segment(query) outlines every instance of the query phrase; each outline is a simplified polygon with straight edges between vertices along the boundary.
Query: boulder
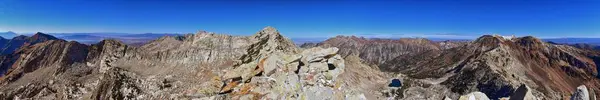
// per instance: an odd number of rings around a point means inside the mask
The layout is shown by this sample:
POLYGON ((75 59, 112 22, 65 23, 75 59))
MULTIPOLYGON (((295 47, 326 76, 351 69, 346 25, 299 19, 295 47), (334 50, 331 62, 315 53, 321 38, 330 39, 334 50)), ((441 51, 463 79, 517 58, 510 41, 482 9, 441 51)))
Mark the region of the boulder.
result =
POLYGON ((329 71, 328 71, 329 73, 333 78, 334 81, 336 77, 344 72, 345 66, 345 62, 341 56, 340 55, 336 55, 332 57, 333 58, 328 59, 328 67, 329 71))
POLYGON ((484 93, 480 92, 471 92, 473 93, 468 93, 470 94, 460 96, 458 100, 490 100, 484 93))
POLYGON ((328 71, 329 67, 328 69, 328 65, 327 63, 315 62, 313 63, 309 63, 309 64, 308 68, 309 67, 313 70, 314 70, 318 72, 323 72, 328 71))
POLYGON ((442 100, 453 100, 449 98, 450 97, 444 96, 444 99, 442 100))
POLYGON ((571 96, 571 100, 590 100, 588 90, 586 86, 584 85, 580 85, 582 86, 577 87, 577 89, 573 95, 571 96))
POLYGON ((533 96, 530 88, 524 84, 523 84, 520 86, 511 94, 510 99, 511 100, 537 100, 535 96, 533 96))
POLYGON ((225 73, 225 75, 223 75, 223 79, 227 80, 228 79, 239 78, 237 77, 244 79, 242 80, 246 80, 248 79, 252 76, 254 76, 253 70, 254 71, 256 69, 257 65, 255 62, 251 62, 251 63, 244 64, 225 73))
POLYGON ((321 61, 330 57, 332 57, 337 53, 339 49, 335 47, 325 49, 318 47, 314 48, 308 49, 302 52, 302 53, 304 57, 302 60, 302 62, 306 63, 315 62, 321 61))
POLYGON ((280 55, 277 54, 273 55, 272 55, 268 57, 261 61, 259 62, 263 62, 258 64, 262 64, 264 68, 264 74, 268 76, 272 74, 273 74, 273 73, 278 67, 283 66, 283 62, 284 63, 280 58, 280 55))

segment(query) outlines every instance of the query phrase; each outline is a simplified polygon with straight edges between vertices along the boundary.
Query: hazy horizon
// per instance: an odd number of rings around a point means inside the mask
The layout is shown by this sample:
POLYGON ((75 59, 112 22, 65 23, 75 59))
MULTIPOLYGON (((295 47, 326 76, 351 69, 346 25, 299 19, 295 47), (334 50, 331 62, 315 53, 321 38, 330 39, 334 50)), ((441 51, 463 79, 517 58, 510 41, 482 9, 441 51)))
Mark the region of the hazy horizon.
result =
POLYGON ((280 32, 288 37, 301 38, 314 38, 331 37, 339 35, 352 35, 370 37, 390 37, 394 38, 405 37, 450 38, 474 38, 487 34, 513 35, 520 36, 534 36, 542 38, 589 37, 600 38, 600 1, 591 1, 587 0, 573 1, 550 0, 544 1, 500 0, 465 0, 453 1, 441 0, 422 2, 407 0, 392 1, 384 0, 363 0, 287 1, 258 0, 246 1, 231 0, 211 1, 154 0, 150 1, 126 0, 107 0, 97 1, 63 0, 50 1, 40 0, 5 0, 0 2, 0 31, 13 31, 19 33, 32 33, 36 32, 53 33, 167 33, 194 33, 198 30, 205 30, 211 32, 236 35, 251 35, 266 26, 276 27, 280 32))

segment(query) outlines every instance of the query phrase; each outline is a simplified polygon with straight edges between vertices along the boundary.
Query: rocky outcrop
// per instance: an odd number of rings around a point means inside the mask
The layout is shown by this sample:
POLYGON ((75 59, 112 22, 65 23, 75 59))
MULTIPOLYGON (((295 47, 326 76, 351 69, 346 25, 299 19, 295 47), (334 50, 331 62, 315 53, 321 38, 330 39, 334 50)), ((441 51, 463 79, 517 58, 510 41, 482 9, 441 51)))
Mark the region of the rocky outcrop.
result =
POLYGON ((279 51, 282 52, 289 52, 293 53, 298 52, 298 51, 295 44, 290 40, 280 35, 278 31, 272 27, 267 27, 265 28, 249 38, 252 39, 257 42, 249 46, 248 50, 247 48, 248 54, 242 56, 241 60, 245 63, 257 60, 271 53, 279 51))
POLYGON ((258 60, 242 64, 227 72, 223 77, 226 81, 225 87, 222 88, 220 92, 225 93, 232 98, 236 98, 281 99, 331 99, 336 98, 340 99, 345 96, 340 90, 332 87, 340 87, 336 79, 344 70, 344 60, 338 55, 336 55, 338 48, 332 48, 324 49, 318 48, 314 48, 306 50, 299 54, 288 52, 277 51, 267 54, 268 56, 262 57, 258 60))
POLYGON ((15 37, 12 39, 0 39, 0 53, 0 57, 2 61, 1 60, 0 71, 0 76, 3 76, 17 59, 21 56, 17 55, 19 54, 13 55, 14 52, 18 50, 22 47, 25 47, 39 43, 51 40, 58 40, 58 39, 50 35, 45 34, 40 32, 39 32, 34 35, 30 37, 24 36, 23 35, 15 37))
MULTIPOLYGON (((312 100, 353 98, 354 99, 367 98, 365 95, 357 90, 350 90, 350 88, 340 88, 346 87, 344 83, 346 78, 339 77, 347 71, 345 59, 338 55, 339 48, 322 48, 318 47, 306 49, 301 51, 289 47, 295 45, 287 40, 279 40, 283 37, 268 31, 273 30, 268 27, 253 37, 261 36, 257 42, 249 46, 248 53, 240 58, 243 62, 240 64, 234 65, 233 69, 228 70, 222 77, 224 84, 219 91, 214 91, 223 94, 218 96, 225 96, 229 98, 236 99, 308 99, 312 100), (271 35, 269 36, 262 36, 260 35, 271 35)), ((213 84, 219 84, 221 81, 214 81, 213 84)), ((218 98, 214 96, 210 98, 218 98)))
POLYGON ((58 68, 54 71, 54 74, 58 74, 63 72, 67 69, 65 67, 77 62, 82 62, 86 60, 88 50, 86 45, 80 44, 76 42, 67 42, 63 40, 52 40, 50 41, 26 47, 21 49, 16 52, 18 58, 7 72, 1 81, 13 81, 17 79, 26 73, 32 72, 40 68, 47 67, 54 67, 58 68))
POLYGON ((135 52, 136 48, 129 47, 129 46, 119 41, 110 39, 108 40, 104 40, 98 43, 99 44, 94 44, 89 47, 89 52, 87 58, 88 59, 89 59, 87 63, 93 66, 97 66, 99 68, 100 72, 105 72, 111 68, 109 67, 112 67, 114 62, 120 58, 133 55, 131 52, 135 52))
POLYGON ((135 78, 134 74, 132 73, 119 68, 110 68, 109 70, 105 70, 107 73, 104 74, 103 78, 93 92, 93 93, 90 99, 103 100, 112 99, 116 100, 131 99, 142 99, 142 91, 140 86, 143 86, 141 82, 141 80, 135 78))
POLYGON ((527 85, 523 84, 524 85, 519 86, 515 91, 512 95, 511 93, 510 100, 537 100, 537 99, 532 93, 532 91, 527 85))
POLYGON ((6 46, 1 47, 2 52, 1 52, 3 55, 12 53, 21 47, 24 46, 35 45, 33 44, 44 42, 50 40, 57 40, 59 39, 55 37, 50 35, 39 32, 37 32, 37 33, 30 37, 24 36, 22 35, 15 37, 7 42, 5 45, 6 46))

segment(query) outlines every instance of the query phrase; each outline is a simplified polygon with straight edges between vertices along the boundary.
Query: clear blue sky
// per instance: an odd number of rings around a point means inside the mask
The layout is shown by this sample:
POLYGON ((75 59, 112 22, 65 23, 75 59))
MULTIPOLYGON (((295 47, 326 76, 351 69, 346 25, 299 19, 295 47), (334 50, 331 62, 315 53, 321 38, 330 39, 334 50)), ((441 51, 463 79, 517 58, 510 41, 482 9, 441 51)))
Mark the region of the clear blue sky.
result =
POLYGON ((476 37, 483 34, 497 33, 505 35, 532 35, 540 37, 600 37, 600 1, 588 0, 449 0, 385 0, 381 1, 373 0, 220 0, 208 1, 186 0, 0 0, 0 31, 33 32, 115 32, 138 33, 152 32, 157 33, 167 32, 188 33, 200 30, 238 35, 248 35, 253 34, 265 26, 273 26, 277 28, 285 35, 291 37, 326 37, 340 34, 382 37, 410 37, 414 36, 433 37, 476 37))

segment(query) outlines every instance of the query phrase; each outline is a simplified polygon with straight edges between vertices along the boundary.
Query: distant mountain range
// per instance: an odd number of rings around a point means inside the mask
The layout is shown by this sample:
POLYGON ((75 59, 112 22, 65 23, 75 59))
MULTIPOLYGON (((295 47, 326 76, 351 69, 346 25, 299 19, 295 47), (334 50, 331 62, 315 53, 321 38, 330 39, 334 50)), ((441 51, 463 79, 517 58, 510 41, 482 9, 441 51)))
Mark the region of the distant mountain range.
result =
POLYGON ((600 45, 600 38, 553 38, 551 39, 543 39, 544 41, 557 43, 568 44, 584 43, 589 44, 600 45))
POLYGON ((18 35, 14 32, 10 31, 6 32, 0 32, 0 36, 4 38, 12 38, 18 35))
MULTIPOLYGON (((139 46, 148 42, 155 39, 165 36, 174 36, 183 35, 183 34, 161 33, 145 33, 141 34, 129 33, 119 33, 109 32, 105 32, 103 33, 45 33, 53 36, 55 36, 54 37, 63 39, 69 41, 77 41, 84 44, 92 44, 100 42, 101 40, 108 39, 112 39, 119 40, 127 44, 130 44, 135 46, 139 46)), ((0 33, 0 34, 3 38, 10 39, 19 35, 13 32, 9 31, 9 32, 0 33)), ((38 33, 36 33, 30 34, 32 33, 24 33, 20 35, 27 36, 32 36, 36 34, 38 33)))
MULTIPOLYGON (((71 41, 77 41, 86 44, 91 44, 99 42, 105 39, 114 39, 122 41, 127 44, 143 44, 151 40, 159 38, 165 36, 182 36, 186 34, 166 33, 144 33, 140 34, 132 33, 103 32, 98 32, 94 33, 46 33, 55 37, 71 41)), ((580 45, 584 44, 588 46, 592 46, 592 48, 596 47, 600 48, 600 38, 547 38, 541 40, 548 42, 559 44, 580 45)), ((295 44, 300 45, 306 43, 316 43, 325 41, 329 37, 315 37, 311 38, 303 37, 291 37, 295 44)), ((471 41, 474 39, 460 39, 438 38, 425 38, 435 42, 440 42, 449 40, 452 41, 471 41)), ((0 32, 0 36, 6 39, 10 39, 19 35, 17 33, 10 31, 6 32, 0 32)), ((21 35, 31 36, 36 33, 24 33, 21 35)))

